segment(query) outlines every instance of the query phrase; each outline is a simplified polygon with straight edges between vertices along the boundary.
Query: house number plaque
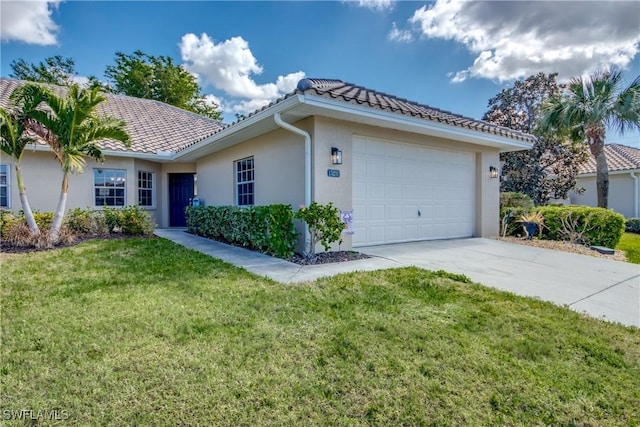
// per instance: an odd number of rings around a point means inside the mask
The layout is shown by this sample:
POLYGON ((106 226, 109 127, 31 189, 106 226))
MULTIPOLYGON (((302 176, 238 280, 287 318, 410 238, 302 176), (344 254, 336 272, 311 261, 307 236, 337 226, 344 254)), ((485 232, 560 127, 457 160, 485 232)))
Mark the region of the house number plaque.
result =
POLYGON ((335 178, 340 177, 340 171, 335 169, 328 169, 327 172, 327 176, 329 177, 333 177, 335 178))

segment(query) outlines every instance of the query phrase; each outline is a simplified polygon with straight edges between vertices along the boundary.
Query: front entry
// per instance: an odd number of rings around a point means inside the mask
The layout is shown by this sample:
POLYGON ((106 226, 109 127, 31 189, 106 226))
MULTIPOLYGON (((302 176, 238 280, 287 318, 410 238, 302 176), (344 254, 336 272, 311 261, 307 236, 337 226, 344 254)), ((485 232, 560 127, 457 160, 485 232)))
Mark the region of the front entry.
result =
POLYGON ((169 223, 170 227, 186 227, 186 221, 185 208, 189 205, 191 200, 194 196, 194 178, 195 174, 191 173, 170 173, 168 178, 169 184, 169 223))

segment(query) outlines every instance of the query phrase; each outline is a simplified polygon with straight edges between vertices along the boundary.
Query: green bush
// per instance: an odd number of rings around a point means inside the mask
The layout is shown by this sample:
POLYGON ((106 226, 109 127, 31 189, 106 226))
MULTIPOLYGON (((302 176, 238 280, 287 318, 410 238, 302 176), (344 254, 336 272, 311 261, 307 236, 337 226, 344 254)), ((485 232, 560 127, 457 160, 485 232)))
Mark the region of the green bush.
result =
POLYGON ((275 204, 266 206, 239 207, 231 206, 203 206, 186 208, 187 224, 188 229, 191 233, 255 250, 286 259, 293 256, 297 237, 297 233, 293 224, 293 213, 290 205, 275 204))
POLYGON ((88 209, 84 210, 80 208, 76 208, 67 212, 65 216, 65 223, 68 228, 76 234, 85 235, 93 234, 95 229, 94 222, 96 215, 94 211, 88 209))
POLYGON ((626 220, 625 227, 625 232, 640 234, 640 218, 629 218, 626 220))
POLYGON ((534 209, 544 216, 545 224, 541 238, 548 240, 558 240, 569 241, 586 245, 595 245, 613 248, 617 245, 624 231, 625 220, 623 216, 611 210, 584 206, 545 206, 534 209))
POLYGON ((117 209, 109 207, 104 207, 102 211, 103 213, 105 227, 110 234, 119 230, 124 234, 132 236, 151 236, 156 226, 152 218, 146 210, 138 206, 132 205, 117 209))
POLYGON ((295 218, 303 220, 309 228, 312 243, 309 254, 304 254, 308 257, 313 257, 315 254, 315 247, 318 242, 321 243, 325 251, 329 250, 332 243, 337 242, 342 243, 341 235, 346 225, 341 220, 338 211, 330 201, 326 206, 313 201, 309 207, 302 207, 295 213, 295 218))
POLYGON ((531 197, 526 194, 522 193, 514 192, 500 192, 500 208, 517 208, 530 209, 534 207, 534 203, 531 197))
POLYGON ((526 234, 522 225, 518 220, 523 214, 528 213, 534 208, 534 203, 530 196, 522 193, 514 192, 500 192, 500 228, 502 236, 513 236, 520 237, 526 234))
MULTIPOLYGON (((10 211, 2 210, 0 213, 0 235, 6 236, 10 229, 19 224, 27 224, 22 210, 19 211, 17 215, 14 214, 10 211)), ((51 212, 42 212, 34 211, 33 213, 34 219, 40 231, 45 232, 49 230, 53 221, 54 214, 51 212)))

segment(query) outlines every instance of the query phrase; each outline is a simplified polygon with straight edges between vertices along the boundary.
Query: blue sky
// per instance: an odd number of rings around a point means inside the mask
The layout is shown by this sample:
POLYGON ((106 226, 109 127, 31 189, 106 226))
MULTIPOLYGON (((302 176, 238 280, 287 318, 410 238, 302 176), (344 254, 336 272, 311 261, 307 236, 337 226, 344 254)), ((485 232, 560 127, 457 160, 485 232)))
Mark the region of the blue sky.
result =
MULTIPOLYGON (((486 110, 488 99, 518 78, 524 78, 539 71, 558 72, 564 79, 609 66, 622 67, 629 81, 640 73, 640 2, 460 2, 453 0, 430 2, 392 1, 263 2, 83 1, 1 1, 0 9, 2 13, 1 76, 10 76, 12 60, 23 58, 29 62, 38 62, 49 56, 60 55, 73 58, 81 78, 92 75, 102 78, 106 66, 113 64, 117 50, 128 54, 138 49, 148 54, 169 56, 198 76, 203 92, 224 108, 225 121, 233 120, 235 113, 246 113, 292 90, 301 77, 335 78, 479 119, 486 110)), ((610 133, 608 141, 640 147, 640 139, 637 134, 620 137, 610 133)))

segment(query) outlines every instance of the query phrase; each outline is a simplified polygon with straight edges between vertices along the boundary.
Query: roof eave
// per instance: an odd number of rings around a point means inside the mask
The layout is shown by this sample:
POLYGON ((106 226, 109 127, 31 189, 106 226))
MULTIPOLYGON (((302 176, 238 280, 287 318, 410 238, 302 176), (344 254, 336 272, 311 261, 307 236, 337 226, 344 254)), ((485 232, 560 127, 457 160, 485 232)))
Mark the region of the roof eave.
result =
POLYGON ((340 113, 336 118, 355 121, 376 126, 386 126, 400 130, 461 141, 473 144, 498 148, 502 152, 525 150, 531 148, 532 143, 491 133, 440 123, 417 116, 411 116, 404 114, 353 103, 337 100, 318 95, 304 94, 303 103, 330 112, 340 113))
POLYGON ((173 160, 180 161, 194 161, 202 157, 227 148, 278 128, 275 121, 270 118, 277 112, 284 112, 301 103, 302 98, 300 94, 294 94, 248 117, 237 123, 227 127, 220 131, 180 151, 173 155, 173 160))
MULTIPOLYGON (((608 173, 610 175, 628 175, 633 174, 640 173, 640 168, 635 168, 633 169, 613 170, 609 170, 608 173)), ((579 178, 585 178, 596 177, 598 173, 594 172, 589 172, 585 173, 578 173, 577 176, 579 178)))

